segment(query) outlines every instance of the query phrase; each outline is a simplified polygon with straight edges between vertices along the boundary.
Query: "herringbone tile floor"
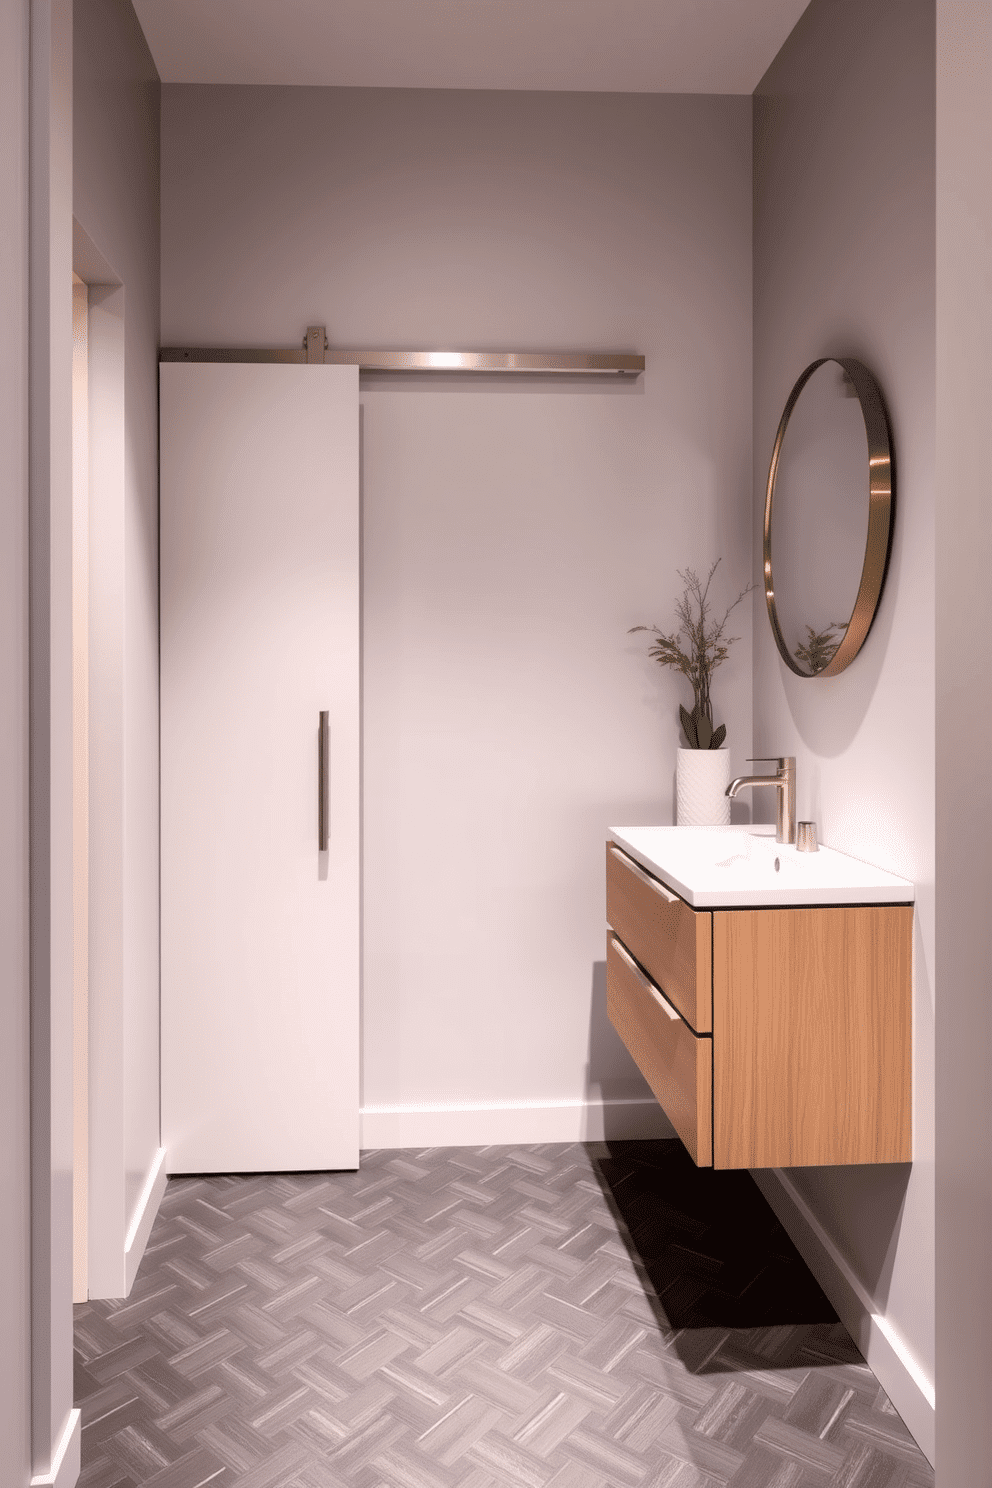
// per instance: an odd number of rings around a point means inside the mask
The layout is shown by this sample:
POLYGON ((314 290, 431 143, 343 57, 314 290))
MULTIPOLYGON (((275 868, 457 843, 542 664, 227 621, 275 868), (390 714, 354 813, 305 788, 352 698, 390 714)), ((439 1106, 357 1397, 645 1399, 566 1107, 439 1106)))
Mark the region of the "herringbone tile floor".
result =
POLYGON ((442 1488, 930 1488, 934 1475, 747 1174, 696 1171, 678 1142, 365 1152, 359 1173, 172 1179, 129 1300, 84 1304, 76 1309, 77 1400, 83 1411, 83 1488, 442 1488))

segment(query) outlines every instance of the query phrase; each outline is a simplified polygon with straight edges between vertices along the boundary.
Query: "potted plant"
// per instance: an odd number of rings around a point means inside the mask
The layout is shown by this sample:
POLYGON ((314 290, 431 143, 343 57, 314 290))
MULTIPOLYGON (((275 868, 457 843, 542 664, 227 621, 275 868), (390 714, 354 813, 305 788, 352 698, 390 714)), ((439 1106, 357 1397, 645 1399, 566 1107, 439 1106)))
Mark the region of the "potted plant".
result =
POLYGON ((693 569, 676 571, 685 588, 675 607, 678 625, 674 631, 666 632, 656 625, 632 626, 629 633, 644 631, 653 636, 648 652, 661 666, 673 668, 686 677, 693 689, 692 711, 680 704, 679 716, 686 747, 679 746, 677 762, 677 821, 679 825, 728 825, 731 805, 724 792, 730 779, 728 751, 723 747, 726 736, 726 724, 714 725, 711 691, 712 674, 727 658, 736 637, 726 635, 729 616, 755 585, 749 583, 718 620, 713 615, 708 593, 720 559, 711 564, 705 583, 693 569))

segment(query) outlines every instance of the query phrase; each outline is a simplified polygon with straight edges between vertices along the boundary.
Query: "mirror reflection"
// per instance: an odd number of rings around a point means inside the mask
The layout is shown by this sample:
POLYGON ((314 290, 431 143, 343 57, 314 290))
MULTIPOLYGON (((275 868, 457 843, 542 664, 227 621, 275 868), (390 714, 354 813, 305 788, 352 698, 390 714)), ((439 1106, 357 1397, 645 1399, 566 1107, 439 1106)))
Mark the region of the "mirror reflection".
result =
POLYGON ((769 613, 780 651, 791 670, 805 677, 835 674, 850 663, 866 636, 879 596, 888 547, 889 525, 890 465, 886 422, 875 382, 861 363, 823 359, 808 367, 793 390, 779 429, 769 477, 765 522, 765 584, 769 613), (884 436, 884 450, 879 443, 879 428, 884 436), (877 508, 884 497, 884 514, 877 508))

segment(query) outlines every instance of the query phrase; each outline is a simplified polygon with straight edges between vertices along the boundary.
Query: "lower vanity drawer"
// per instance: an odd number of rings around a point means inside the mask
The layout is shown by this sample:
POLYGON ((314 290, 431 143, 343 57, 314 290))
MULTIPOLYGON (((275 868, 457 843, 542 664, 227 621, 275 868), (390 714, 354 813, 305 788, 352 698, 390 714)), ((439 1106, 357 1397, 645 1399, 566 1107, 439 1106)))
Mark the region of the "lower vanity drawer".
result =
POLYGON ((697 1035, 639 968, 615 935, 609 934, 607 949, 607 1003, 609 1017, 697 1166, 712 1166, 712 1037, 697 1035))

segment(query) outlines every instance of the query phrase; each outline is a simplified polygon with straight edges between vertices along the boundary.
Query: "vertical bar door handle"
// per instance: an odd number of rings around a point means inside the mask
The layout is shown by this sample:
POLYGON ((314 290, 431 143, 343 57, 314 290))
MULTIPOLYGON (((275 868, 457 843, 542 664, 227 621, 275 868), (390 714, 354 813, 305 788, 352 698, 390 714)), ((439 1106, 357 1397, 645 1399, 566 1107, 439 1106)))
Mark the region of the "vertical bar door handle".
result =
POLYGON ((319 715, 319 769, 318 792, 318 839, 319 851, 327 851, 329 840, 330 746, 329 710, 322 710, 319 715))

